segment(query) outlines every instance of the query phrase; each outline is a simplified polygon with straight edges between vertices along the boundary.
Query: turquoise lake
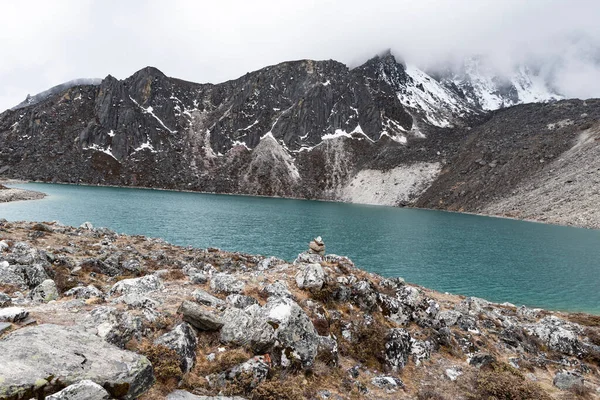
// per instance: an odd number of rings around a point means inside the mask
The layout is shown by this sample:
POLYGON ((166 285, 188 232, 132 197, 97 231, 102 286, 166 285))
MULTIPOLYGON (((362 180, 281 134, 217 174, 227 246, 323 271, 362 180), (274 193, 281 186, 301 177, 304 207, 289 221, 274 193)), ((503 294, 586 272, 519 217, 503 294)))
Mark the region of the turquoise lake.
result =
POLYGON ((50 195, 44 199, 0 204, 0 218, 11 220, 59 221, 65 224, 78 226, 85 221, 124 233, 160 237, 174 244, 213 247, 256 254, 273 255, 290 261, 307 248, 309 240, 318 235, 323 237, 329 253, 349 256, 358 267, 389 277, 400 276, 410 282, 445 292, 482 297, 492 301, 522 304, 555 310, 580 311, 600 314, 600 231, 446 212, 324 202, 133 189, 31 183, 11 186, 41 191, 50 195))

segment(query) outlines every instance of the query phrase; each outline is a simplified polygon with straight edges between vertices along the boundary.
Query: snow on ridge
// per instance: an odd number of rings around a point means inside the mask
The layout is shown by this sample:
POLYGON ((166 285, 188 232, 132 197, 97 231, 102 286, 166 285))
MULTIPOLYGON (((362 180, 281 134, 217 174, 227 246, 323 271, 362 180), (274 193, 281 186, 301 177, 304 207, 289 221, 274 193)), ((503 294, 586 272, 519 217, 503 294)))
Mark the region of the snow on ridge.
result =
POLYGON ((115 135, 114 130, 111 129, 108 133, 107 133, 109 137, 114 137, 115 135))
POLYGON ((147 149, 153 153, 157 153, 157 149, 156 151, 153 146, 149 140, 144 143, 141 144, 138 148, 134 149, 133 153, 137 152, 147 149))
POLYGON ((352 135, 356 133, 360 134, 370 142, 375 142, 366 135, 359 124, 354 128, 354 130, 349 133, 341 129, 337 128, 333 134, 326 134, 321 137, 322 141, 328 140, 332 140, 337 138, 344 137, 352 139, 362 140, 362 136, 357 138, 352 135))

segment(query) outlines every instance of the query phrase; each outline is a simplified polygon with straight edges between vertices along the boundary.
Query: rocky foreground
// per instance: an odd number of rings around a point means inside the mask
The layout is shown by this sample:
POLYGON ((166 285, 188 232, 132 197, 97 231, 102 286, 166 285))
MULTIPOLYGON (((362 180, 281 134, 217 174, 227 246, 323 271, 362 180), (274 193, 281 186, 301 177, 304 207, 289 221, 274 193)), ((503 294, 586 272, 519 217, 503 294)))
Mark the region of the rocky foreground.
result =
POLYGON ((359 270, 347 257, 325 254, 325 245, 319 237, 291 263, 277 258, 173 246, 159 239, 122 235, 87 223, 76 229, 55 223, 0 222, 0 399, 222 399, 226 398, 249 399, 564 399, 600 397, 600 317, 581 314, 564 314, 439 293, 406 283, 400 278, 388 279, 359 270))
POLYGON ((0 183, 0 203, 13 201, 26 200, 32 200, 44 198, 46 195, 40 192, 22 189, 16 188, 9 188, 4 186, 0 183))

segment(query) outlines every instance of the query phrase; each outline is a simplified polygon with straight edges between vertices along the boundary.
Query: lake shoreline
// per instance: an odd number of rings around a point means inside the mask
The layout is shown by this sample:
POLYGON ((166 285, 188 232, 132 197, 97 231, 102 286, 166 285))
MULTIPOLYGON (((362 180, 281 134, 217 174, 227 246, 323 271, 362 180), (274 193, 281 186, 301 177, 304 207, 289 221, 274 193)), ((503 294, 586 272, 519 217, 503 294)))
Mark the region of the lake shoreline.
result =
POLYGON ((3 182, 1 179, 0 184, 39 183, 43 183, 75 186, 98 187, 151 190, 160 191, 217 195, 263 198, 284 199, 333 203, 350 204, 378 207, 388 207, 400 209, 404 208, 418 210, 436 211, 477 216, 528 222, 549 225, 570 227, 587 229, 592 230, 600 230, 600 227, 590 223, 584 224, 564 222, 565 223, 523 217, 493 214, 482 212, 460 211, 433 208, 408 206, 398 206, 382 204, 357 203, 345 201, 325 199, 312 199, 300 197, 287 197, 237 193, 226 193, 203 191, 180 189, 173 189, 152 187, 138 186, 111 185, 99 184, 56 182, 32 181, 26 181, 11 179, 3 182))
POLYGON ((18 201, 37 200, 42 199, 48 195, 42 192, 29 190, 25 189, 4 187, 0 181, 0 203, 14 202, 18 201))

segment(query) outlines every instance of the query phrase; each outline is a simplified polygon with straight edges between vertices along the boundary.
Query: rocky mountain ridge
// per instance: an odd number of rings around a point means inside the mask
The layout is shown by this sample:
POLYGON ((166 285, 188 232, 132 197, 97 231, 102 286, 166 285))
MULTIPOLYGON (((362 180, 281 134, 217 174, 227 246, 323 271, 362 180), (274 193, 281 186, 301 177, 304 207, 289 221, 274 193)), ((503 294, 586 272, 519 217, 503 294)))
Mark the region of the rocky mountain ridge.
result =
POLYGON ((293 262, 265 256, 172 246, 160 239, 123 235, 85 223, 77 229, 56 223, 0 222, 0 399, 173 399, 223 399, 222 395, 255 400, 336 399, 408 399, 469 400, 485 398, 552 399, 590 399, 600 397, 600 319, 593 315, 561 313, 489 302, 483 299, 444 294, 406 283, 400 278, 385 278, 361 270, 345 257, 326 253, 324 240, 316 237, 293 262))
MULTIPOLYGON (((549 170, 557 179, 562 171, 546 166, 577 143, 577 136, 599 120, 597 102, 573 100, 519 105, 486 113, 478 94, 466 94, 465 87, 434 77, 385 53, 353 69, 335 61, 300 60, 273 65, 221 84, 199 84, 168 77, 150 66, 121 81, 109 76, 98 85, 72 86, 35 104, 0 114, 0 176, 38 181, 151 187, 221 193, 235 193, 344 201, 401 206, 409 205, 478 212, 483 212, 493 203, 510 198, 520 185, 533 184, 534 172, 549 170), (504 152, 501 169, 508 180, 492 179, 493 187, 481 180, 481 172, 497 162, 481 151, 480 140, 493 141, 485 147, 514 151, 514 157, 504 152), (455 191, 452 203, 438 197, 444 192, 455 191), (481 132, 491 126, 491 136, 484 139, 481 132), (544 143, 544 148, 536 145, 530 148, 525 142, 544 143), (472 167, 483 163, 487 166, 478 172, 472 167), (475 178, 481 185, 463 185, 475 178), (454 168, 467 160, 470 164, 458 170, 454 168), (522 163, 522 152, 532 162, 522 163)), ((500 214, 533 215, 527 208, 531 203, 510 206, 514 209, 500 214)), ((596 227, 599 222, 594 215, 565 223, 596 227)), ((526 100, 518 96, 512 103, 526 100)))

